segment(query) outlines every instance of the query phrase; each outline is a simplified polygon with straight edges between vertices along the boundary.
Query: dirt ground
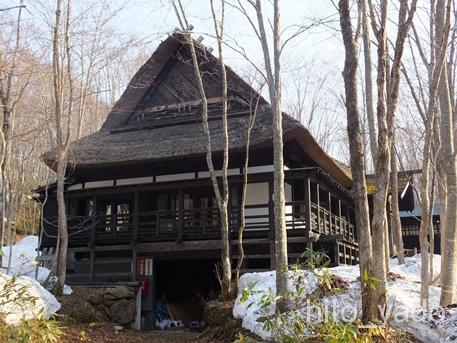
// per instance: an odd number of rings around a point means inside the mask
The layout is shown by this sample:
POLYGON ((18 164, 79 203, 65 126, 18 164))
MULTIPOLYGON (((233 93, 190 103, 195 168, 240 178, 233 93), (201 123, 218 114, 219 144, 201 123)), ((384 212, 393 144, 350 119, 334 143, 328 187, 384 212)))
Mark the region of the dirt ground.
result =
MULTIPOLYGON (((63 308, 59 311, 57 319, 63 329, 64 334, 59 343, 72 343, 76 342, 99 343, 125 343, 134 342, 163 343, 167 342, 172 343, 220 343, 218 335, 215 340, 212 336, 199 339, 199 333, 191 332, 184 329, 150 330, 143 330, 139 331, 125 328, 119 332, 114 329, 115 324, 107 322, 105 318, 95 314, 89 310, 91 307, 81 296, 76 288, 73 296, 64 296, 59 299, 63 308)), ((226 313, 231 317, 231 306, 228 311, 217 308, 217 313, 221 312, 226 313)), ((222 322, 227 321, 224 316, 222 322)), ((213 314, 212 317, 218 317, 213 314)))
MULTIPOLYGON (((60 343, 73 343, 77 342, 98 343, 127 343, 131 342, 140 343, 185 343, 204 342, 198 339, 198 334, 190 332, 178 331, 138 331, 129 329, 118 332, 114 330, 113 325, 102 323, 104 324, 86 324, 68 323, 62 322, 64 334, 61 339, 60 343)), ((214 343, 218 343, 216 340, 214 343)))

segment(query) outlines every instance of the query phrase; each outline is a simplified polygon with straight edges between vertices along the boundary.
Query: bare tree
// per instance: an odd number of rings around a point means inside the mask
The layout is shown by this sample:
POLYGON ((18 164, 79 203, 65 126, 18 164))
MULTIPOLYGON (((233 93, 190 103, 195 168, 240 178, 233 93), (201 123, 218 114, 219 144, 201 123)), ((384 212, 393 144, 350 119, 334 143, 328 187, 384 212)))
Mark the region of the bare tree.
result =
POLYGON ((415 13, 417 0, 413 0, 410 7, 407 0, 401 0, 399 10, 397 35, 393 49, 394 53, 391 66, 389 66, 387 43, 387 12, 388 4, 387 0, 381 0, 379 11, 379 23, 375 13, 375 9, 371 0, 369 2, 371 24, 377 43, 377 105, 376 114, 378 127, 377 150, 375 169, 375 185, 376 189, 373 199, 373 214, 372 227, 374 240, 381 243, 373 246, 373 255, 380 257, 373 260, 373 275, 376 279, 375 301, 382 312, 386 308, 386 274, 389 264, 386 205, 391 168, 391 151, 395 121, 396 111, 399 93, 401 61, 404 49, 404 45, 415 13))
POLYGON ((405 263, 404 247, 403 242, 402 228, 400 218, 399 202, 398 175, 397 157, 396 150, 396 137, 395 128, 394 126, 392 136, 391 159, 391 178, 390 182, 391 194, 391 220, 392 224, 393 240, 396 254, 398 258, 398 262, 400 265, 405 263))
MULTIPOLYGON (((450 94, 450 87, 447 60, 444 59, 438 86, 438 94, 440 109, 440 113, 441 149, 445 163, 444 168, 446 176, 446 186, 447 194, 446 209, 445 236, 442 257, 444 259, 443 268, 441 272, 442 284, 442 289, 440 303, 445 306, 455 303, 457 300, 456 287, 457 289, 457 167, 454 128, 453 111, 450 94)), ((451 0, 437 0, 436 5, 436 33, 449 32, 451 0)), ((447 36, 443 34, 438 46, 448 43, 447 36)))
MULTIPOLYGON (((427 308, 429 304, 429 291, 428 286, 432 282, 431 277, 433 273, 433 260, 430 254, 433 250, 431 244, 434 240, 433 224, 432 220, 434 204, 433 203, 435 183, 435 175, 438 175, 437 184, 439 188, 441 208, 442 223, 446 223, 447 211, 446 176, 442 167, 443 157, 441 152, 440 105, 437 98, 447 56, 447 47, 450 25, 450 17, 449 12, 439 14, 435 8, 435 0, 430 3, 429 16, 430 20, 429 31, 430 56, 427 60, 425 51, 416 28, 413 25, 414 45, 428 74, 428 80, 426 84, 420 82, 420 68, 414 57, 413 49, 411 45, 414 76, 419 81, 416 87, 411 77, 404 66, 402 70, 417 109, 423 122, 424 128, 424 146, 422 152, 422 169, 420 193, 419 199, 422 209, 420 233, 421 268, 421 305, 427 308), (435 18, 438 24, 438 16, 441 16, 441 24, 435 26, 435 18)), ((442 240, 442 247, 446 242, 442 240)))
POLYGON ((319 67, 312 62, 298 68, 294 68, 286 74, 287 78, 293 82, 284 95, 288 115, 289 114, 301 122, 312 134, 321 147, 327 152, 331 152, 339 138, 341 131, 345 131, 340 121, 335 119, 339 114, 339 103, 334 104, 339 100, 329 94, 331 90, 325 88, 329 83, 330 72, 323 75, 319 67))
MULTIPOLYGON (((0 132, 1 144, 0 173, 2 212, 0 238, 0 250, 3 246, 5 241, 5 233, 7 236, 7 241, 11 249, 13 236, 12 229, 12 223, 14 211, 14 191, 8 175, 11 162, 11 155, 10 157, 12 143, 14 114, 17 104, 21 97, 27 85, 27 82, 22 86, 15 84, 18 77, 17 73, 18 55, 20 46, 21 34, 21 17, 24 6, 22 0, 19 6, 12 7, 4 10, 10 10, 18 7, 18 12, 15 31, 13 48, 10 60, 7 56, 9 52, 5 47, 4 51, 0 52, 0 101, 2 124, 0 132)), ((8 263, 8 269, 11 263, 11 251, 10 251, 8 263)), ((0 268, 2 265, 2 257, 0 253, 0 268)))
POLYGON ((368 10, 365 0, 358 0, 358 5, 361 16, 362 31, 363 41, 364 63, 365 96, 366 109, 366 113, 368 124, 370 148, 374 167, 376 165, 377 145, 377 130, 373 105, 373 91, 372 70, 371 47, 368 10))
POLYGON ((235 272, 236 289, 239 290, 239 282, 240 272, 245 256, 243 244, 243 235, 246 223, 245 218, 245 210, 247 191, 249 158, 250 154, 249 153, 252 129, 254 125, 259 104, 260 96, 255 96, 257 97, 251 99, 250 104, 250 117, 247 125, 246 132, 245 155, 244 163, 243 168, 243 179, 241 192, 240 209, 240 215, 238 231, 238 247, 239 255, 235 272))
POLYGON ((339 0, 339 9, 340 23, 345 50, 345 61, 343 73, 345 88, 345 102, 347 117, 347 124, 350 152, 350 159, 353 182, 352 192, 354 199, 359 245, 359 255, 361 282, 362 315, 365 320, 369 320, 376 317, 376 304, 373 300, 374 296, 374 291, 368 284, 368 276, 371 275, 371 267, 373 258, 372 251, 372 242, 368 204, 366 179, 365 178, 365 155, 363 134, 361 129, 360 118, 360 111, 358 101, 357 69, 358 65, 359 34, 358 29, 354 34, 351 19, 351 15, 348 0, 339 0))
POLYGON ((70 138, 70 118, 72 113, 73 95, 73 87, 71 59, 69 40, 69 30, 71 10, 71 0, 67 0, 66 15, 66 19, 64 29, 64 41, 61 43, 62 7, 63 0, 57 0, 52 45, 53 56, 52 61, 53 68, 54 104, 53 118, 55 127, 56 165, 56 169, 57 187, 56 194, 58 209, 58 237, 56 261, 56 272, 58 279, 55 291, 57 295, 63 292, 66 276, 67 251, 68 243, 68 233, 66 207, 64 195, 65 181, 65 175, 67 164, 68 145, 70 138), (66 108, 64 108, 64 89, 66 80, 68 83, 68 95, 69 99, 66 108))
POLYGON ((265 29, 264 18, 261 0, 249 1, 256 13, 258 28, 257 35, 260 40, 264 59, 267 84, 270 101, 273 120, 273 134, 274 186, 273 184, 274 193, 275 243, 276 290, 277 296, 276 309, 281 312, 287 310, 288 274, 287 235, 286 229, 285 214, 284 162, 283 153, 282 106, 281 62, 280 60, 282 48, 280 39, 281 34, 280 27, 280 4, 279 0, 273 0, 273 64, 270 57, 270 48, 268 42, 268 37, 265 29))
POLYGON ((172 4, 176 14, 177 18, 186 38, 191 54, 194 71, 202 103, 202 120, 203 128, 206 138, 206 160, 212 183, 213 189, 217 202, 220 215, 221 244, 222 278, 222 298, 229 298, 232 292, 231 285, 231 270, 230 251, 229 230, 228 211, 229 189, 227 174, 229 154, 227 118, 227 77, 223 57, 223 38, 224 12, 225 2, 221 1, 222 9, 219 24, 216 16, 213 2, 211 0, 211 5, 216 37, 218 42, 219 60, 219 64, 222 80, 221 84, 222 92, 222 112, 223 150, 222 181, 222 191, 221 191, 215 171, 212 155, 211 134, 208 122, 208 100, 205 91, 202 74, 198 57, 194 41, 192 37, 192 27, 189 23, 186 14, 182 5, 181 0, 173 0, 172 4))

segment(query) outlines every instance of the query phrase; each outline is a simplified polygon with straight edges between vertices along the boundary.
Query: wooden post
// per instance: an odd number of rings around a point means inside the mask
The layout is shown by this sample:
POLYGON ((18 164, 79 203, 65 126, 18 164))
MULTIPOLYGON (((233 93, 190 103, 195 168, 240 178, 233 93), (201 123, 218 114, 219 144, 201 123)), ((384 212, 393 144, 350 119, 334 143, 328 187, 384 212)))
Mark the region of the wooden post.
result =
POLYGON ((137 269, 137 245, 138 239, 139 217, 139 191, 135 189, 134 193, 133 216, 133 221, 132 244, 132 281, 136 281, 137 269))
POLYGON ((311 190, 310 179, 307 177, 305 177, 304 182, 304 203, 305 215, 306 233, 307 243, 306 241, 307 248, 312 248, 312 244, 310 241, 310 236, 312 229, 311 203, 311 190))
POLYGON ((334 266, 338 266, 340 265, 339 250, 339 245, 338 241, 335 241, 334 250, 334 266))
POLYGON ((343 234, 345 233, 343 227, 342 223, 341 206, 341 201, 342 200, 338 199, 338 213, 339 223, 338 228, 340 233, 343 232, 343 234))
POLYGON ((135 189, 134 194, 133 214, 132 237, 132 239, 135 245, 137 243, 138 239, 139 219, 139 191, 135 189))
POLYGON ((93 210, 91 223, 92 227, 91 232, 91 236, 90 249, 91 247, 90 256, 90 281, 93 282, 95 281, 95 254, 96 238, 97 216, 97 197, 96 194, 93 198, 93 210))
POLYGON ((177 240, 175 240, 179 243, 181 243, 183 239, 184 219, 184 199, 183 188, 179 188, 178 201, 178 215, 177 236, 177 240))
POLYGON ((358 240, 357 231, 356 223, 351 221, 352 215, 350 214, 354 213, 354 209, 352 207, 348 206, 347 205, 348 211, 348 220, 347 218, 348 226, 348 230, 349 230, 353 240, 357 241, 358 240), (353 228, 351 232, 351 225, 352 225, 354 229, 353 228))
POLYGON ((332 198, 331 193, 332 192, 328 191, 328 203, 329 221, 329 226, 330 234, 333 234, 334 232, 332 226, 332 202, 331 204, 332 198))
POLYGON ((275 236, 274 213, 273 192, 273 184, 270 180, 268 183, 269 190, 268 188, 268 205, 269 225, 269 238, 273 240, 274 240, 275 236))

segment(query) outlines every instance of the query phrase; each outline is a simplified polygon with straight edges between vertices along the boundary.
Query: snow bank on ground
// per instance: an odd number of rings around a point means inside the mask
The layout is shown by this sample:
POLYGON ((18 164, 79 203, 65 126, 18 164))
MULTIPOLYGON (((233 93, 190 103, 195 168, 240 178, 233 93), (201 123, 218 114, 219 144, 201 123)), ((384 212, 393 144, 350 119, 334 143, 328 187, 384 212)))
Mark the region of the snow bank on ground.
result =
MULTIPOLYGON (((245 289, 250 289, 249 298, 246 302, 240 302, 241 293, 239 294, 233 311, 235 318, 243 318, 242 324, 244 328, 256 334, 264 339, 270 338, 271 334, 264 330, 262 323, 257 320, 266 315, 271 315, 275 313, 275 304, 273 303, 265 309, 260 309, 259 303, 266 292, 276 294, 276 275, 273 270, 268 272, 254 273, 248 273, 241 276, 240 281, 240 292, 245 289)), ((304 294, 309 294, 318 288, 318 280, 317 276, 306 271, 300 271, 296 273, 289 272, 289 281, 288 286, 290 291, 294 291, 296 283, 299 283, 304 290, 304 294)))
POLYGON ((18 325, 23 320, 41 317, 42 316, 46 319, 59 310, 61 306, 57 300, 50 292, 45 289, 35 280, 27 276, 14 277, 0 272, 0 318, 10 325, 18 325))
MULTIPOLYGON (((440 287, 430 287, 430 311, 424 311, 420 309, 420 254, 406 259, 405 265, 399 265, 397 260, 393 259, 391 263, 391 277, 388 282, 388 312, 391 316, 392 325, 410 333, 423 342, 446 342, 457 341, 457 308, 447 309, 439 308, 440 287)), ((275 295, 275 272, 245 273, 240 280, 240 291, 233 311, 234 317, 243 319, 243 327, 265 339, 271 339, 271 333, 265 330, 260 318, 275 313, 274 303, 263 310, 258 302, 268 291, 275 295), (243 292, 246 288, 250 289, 248 300, 240 302, 243 292)), ((359 266, 340 266, 329 269, 330 273, 340 277, 348 283, 348 289, 341 293, 320 299, 326 311, 337 319, 345 321, 354 321, 361 313, 359 266)), ((304 290, 304 294, 311 294, 317 289, 318 281, 315 275, 306 271, 297 272, 289 272, 289 288, 293 291, 298 283, 304 290)), ((308 316, 312 309, 310 304, 303 303, 300 308, 293 310, 295 315, 297 312, 302 316, 308 316)), ((434 255, 434 280, 438 277, 440 269, 440 255, 434 255)), ((311 321, 315 320, 314 316, 309 316, 311 321)))
MULTIPOLYGON (((7 324, 14 325, 19 324, 22 320, 36 318, 42 316, 47 319, 60 309, 61 305, 53 295, 41 285, 48 277, 50 273, 49 269, 42 267, 37 267, 36 258, 36 250, 38 246, 38 237, 34 236, 27 236, 22 239, 12 246, 5 246, 2 250, 2 267, 0 271, 0 316, 7 324), (8 269, 8 264, 9 256, 11 256, 11 263, 8 269)), ((72 290, 69 286, 65 285, 64 290, 64 294, 71 294, 72 290)))
MULTIPOLYGON (((35 261, 37 254, 36 250, 38 246, 38 236, 26 236, 17 242, 12 246, 7 246, 3 247, 2 272, 16 276, 26 276, 35 279, 36 270, 37 274, 36 280, 40 283, 43 283, 47 278, 50 272, 49 269, 39 266, 38 269, 35 261), (8 266, 8 259, 11 252, 11 265, 9 271, 5 270, 8 266)), ((73 292, 69 286, 65 285, 63 292, 64 294, 69 295, 73 292)))

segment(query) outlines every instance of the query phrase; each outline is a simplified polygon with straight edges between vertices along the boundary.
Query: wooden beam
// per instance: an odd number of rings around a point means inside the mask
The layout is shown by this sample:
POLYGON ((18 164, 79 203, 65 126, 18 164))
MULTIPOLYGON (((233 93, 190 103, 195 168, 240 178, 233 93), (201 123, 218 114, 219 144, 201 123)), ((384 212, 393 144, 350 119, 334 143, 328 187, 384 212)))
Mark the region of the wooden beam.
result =
POLYGON ((219 239, 217 240, 189 241, 184 241, 178 245, 176 242, 168 242, 146 243, 139 243, 137 247, 138 252, 152 252, 150 253, 159 252, 164 252, 173 251, 177 252, 181 251, 210 250, 219 250, 221 247, 221 243, 219 239))
MULTIPOLYGON (((210 178, 202 178, 200 179, 191 179, 172 182, 155 183, 131 185, 126 185, 97 188, 82 189, 69 191, 67 194, 71 193, 71 195, 75 197, 88 196, 95 194, 111 194, 128 193, 137 190, 143 191, 152 190, 176 189, 180 187, 193 186, 211 186, 210 178)), ((352 199, 338 190, 327 184, 322 180, 314 175, 308 175, 308 177, 317 183, 319 183, 321 188, 326 191, 330 191, 331 190, 349 204, 352 203, 352 199)), ((273 181, 273 172, 261 172, 263 173, 248 174, 248 182, 264 182, 273 181)), ((285 180, 303 180, 307 175, 306 170, 287 170, 285 173, 285 180)), ((231 184, 240 183, 241 185, 243 176, 241 172, 240 175, 232 175, 228 177, 231 184)))
MULTIPOLYGON (((161 112, 171 110, 177 110, 179 111, 183 109, 202 106, 202 100, 196 100, 194 101, 190 101, 178 103, 164 105, 160 106, 156 106, 145 109, 144 112, 152 113, 157 112, 161 112)), ((222 103, 223 99, 222 97, 215 97, 213 98, 207 98, 207 105, 222 103)), ((243 100, 240 98, 231 96, 226 100, 231 101, 236 101, 240 102, 243 100)))

